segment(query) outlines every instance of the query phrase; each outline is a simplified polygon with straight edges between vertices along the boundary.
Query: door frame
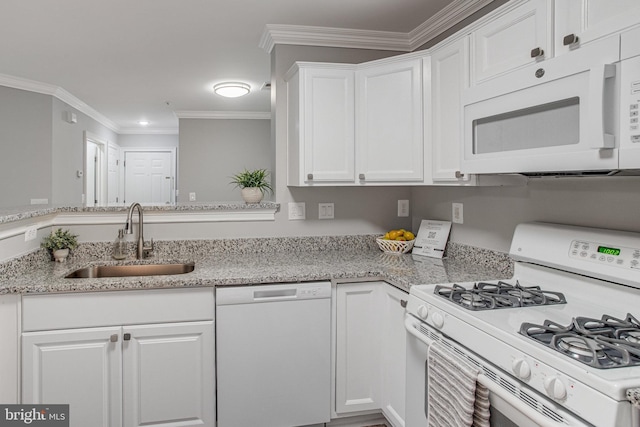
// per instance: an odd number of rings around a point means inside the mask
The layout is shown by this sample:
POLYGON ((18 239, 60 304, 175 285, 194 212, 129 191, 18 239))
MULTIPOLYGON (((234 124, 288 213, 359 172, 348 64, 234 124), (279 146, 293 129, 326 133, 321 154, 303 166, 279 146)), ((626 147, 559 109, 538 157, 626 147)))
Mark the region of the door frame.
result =
POLYGON ((110 142, 89 131, 84 131, 83 140, 83 197, 85 206, 106 206, 107 202, 107 177, 108 163, 107 148, 110 142), (97 181, 95 199, 96 202, 89 202, 86 197, 88 186, 87 180, 88 174, 87 163, 88 147, 90 143, 95 144, 98 149, 98 160, 96 164, 95 176, 97 181))
POLYGON ((171 167, 171 174, 173 178, 172 183, 172 188, 170 192, 170 198, 171 196, 170 204, 175 206, 177 199, 177 147, 146 147, 142 148, 136 147, 121 147, 120 150, 122 163, 122 167, 120 169, 120 191, 119 193, 122 197, 125 204, 132 202, 125 200, 125 180, 126 156, 128 152, 162 152, 169 153, 171 157, 170 163, 171 167))

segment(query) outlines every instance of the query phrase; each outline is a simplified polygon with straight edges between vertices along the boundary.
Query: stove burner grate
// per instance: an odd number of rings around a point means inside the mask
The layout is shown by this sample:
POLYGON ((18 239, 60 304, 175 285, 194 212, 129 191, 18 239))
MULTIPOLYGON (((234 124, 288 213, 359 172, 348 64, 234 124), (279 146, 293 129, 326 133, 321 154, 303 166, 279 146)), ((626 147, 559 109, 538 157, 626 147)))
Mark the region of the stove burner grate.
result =
POLYGON ((622 320, 604 314, 601 319, 595 319, 583 317, 577 317, 573 319, 570 325, 566 326, 547 320, 541 325, 529 323, 522 323, 519 333, 580 362, 599 369, 623 367, 640 365, 640 324, 634 316, 628 313, 626 319, 622 320))
POLYGON ((528 287, 522 286, 517 282, 513 285, 500 281, 496 283, 489 283, 483 282, 475 283, 471 289, 465 288, 457 284, 450 285, 439 285, 435 287, 434 293, 453 302, 458 305, 470 310, 486 310, 495 309, 560 304, 565 304, 566 300, 563 294, 556 292, 544 291, 538 286, 532 286, 528 287))

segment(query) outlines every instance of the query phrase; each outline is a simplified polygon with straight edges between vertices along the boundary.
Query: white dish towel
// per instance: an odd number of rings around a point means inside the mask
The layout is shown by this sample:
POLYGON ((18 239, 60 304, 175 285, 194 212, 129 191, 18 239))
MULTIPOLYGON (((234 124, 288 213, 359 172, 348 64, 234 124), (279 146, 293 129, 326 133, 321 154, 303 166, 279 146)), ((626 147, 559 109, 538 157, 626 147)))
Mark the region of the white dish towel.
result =
POLYGON ((459 356, 453 353, 438 342, 434 342, 429 346, 428 355, 428 427, 489 427, 489 391, 482 385, 477 382, 479 369, 471 366, 459 356))

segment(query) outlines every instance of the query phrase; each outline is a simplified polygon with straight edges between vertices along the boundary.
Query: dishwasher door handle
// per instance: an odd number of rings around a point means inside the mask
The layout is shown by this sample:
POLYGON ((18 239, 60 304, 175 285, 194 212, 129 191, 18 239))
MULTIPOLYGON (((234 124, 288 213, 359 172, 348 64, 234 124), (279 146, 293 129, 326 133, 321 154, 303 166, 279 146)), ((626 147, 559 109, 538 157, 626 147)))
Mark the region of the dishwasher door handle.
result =
POLYGON ((253 293, 253 299, 256 301, 261 301, 275 299, 295 299, 297 296, 297 288, 290 288, 288 289, 281 289, 259 290, 255 290, 253 293))

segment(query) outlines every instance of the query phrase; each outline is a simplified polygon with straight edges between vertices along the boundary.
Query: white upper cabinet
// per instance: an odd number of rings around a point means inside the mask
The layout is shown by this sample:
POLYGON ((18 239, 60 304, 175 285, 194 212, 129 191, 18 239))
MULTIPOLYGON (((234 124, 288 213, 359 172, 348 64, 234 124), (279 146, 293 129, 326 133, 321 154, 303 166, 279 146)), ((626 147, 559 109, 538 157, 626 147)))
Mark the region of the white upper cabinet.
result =
POLYGON ((556 55, 562 54, 598 39, 620 31, 626 28, 640 23, 640 0, 561 0, 554 3, 555 34, 554 41, 556 55))
POLYGON ((365 65, 356 72, 356 124, 356 142, 357 178, 361 183, 376 182, 421 182, 423 178, 422 85, 422 58, 411 57, 389 63, 365 65))
POLYGON ((425 96, 425 125, 425 139, 429 142, 425 162, 431 161, 432 176, 434 183, 443 182, 459 183, 464 182, 469 182, 469 175, 460 175, 460 161, 463 132, 463 115, 461 95, 463 89, 469 85, 468 37, 436 47, 431 53, 431 91, 430 96, 425 96))
POLYGON ((297 63, 297 71, 287 79, 288 105, 289 110, 288 117, 288 185, 311 185, 315 183, 353 183, 355 179, 355 106, 355 71, 351 65, 308 63, 297 63))
POLYGON ((288 104, 288 186, 389 184, 422 183, 424 176, 422 112, 422 55, 412 55, 357 65, 317 63, 296 63, 286 75, 288 104))
POLYGON ((532 0, 527 2, 521 2, 515 7, 507 5, 496 14, 491 19, 471 33, 472 85, 480 84, 494 77, 552 56, 551 22, 547 0, 532 0))

